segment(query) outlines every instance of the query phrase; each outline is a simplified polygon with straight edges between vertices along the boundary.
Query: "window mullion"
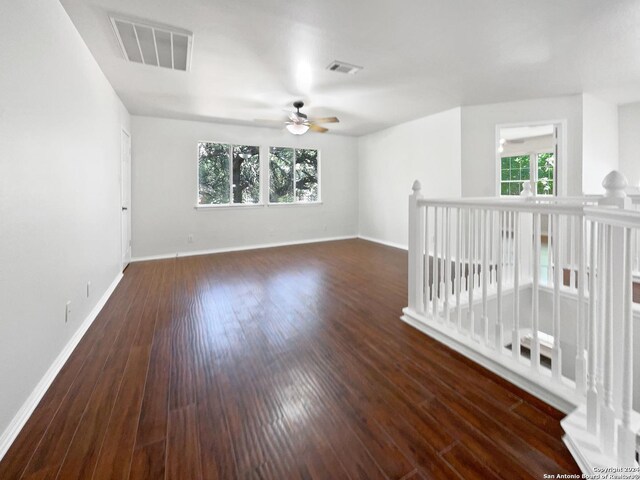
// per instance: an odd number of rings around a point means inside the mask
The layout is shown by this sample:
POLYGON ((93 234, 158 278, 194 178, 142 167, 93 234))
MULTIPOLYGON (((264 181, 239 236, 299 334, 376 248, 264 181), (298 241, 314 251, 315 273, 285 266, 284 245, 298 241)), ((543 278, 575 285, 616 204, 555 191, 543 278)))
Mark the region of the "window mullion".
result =
POLYGON ((532 187, 533 195, 536 196, 537 194, 537 187, 538 183, 537 172, 538 171, 537 166, 537 154, 534 152, 529 154, 530 158, 529 160, 530 170, 530 181, 533 181, 532 187))
POLYGON ((296 167, 297 155, 297 151, 294 147, 293 152, 293 166, 292 164, 293 174, 292 176, 293 180, 293 196, 292 203, 296 203, 297 196, 296 193, 296 167))
POLYGON ((233 153, 234 145, 230 143, 229 148, 229 158, 228 162, 229 166, 229 187, 230 195, 229 204, 233 205, 233 153))

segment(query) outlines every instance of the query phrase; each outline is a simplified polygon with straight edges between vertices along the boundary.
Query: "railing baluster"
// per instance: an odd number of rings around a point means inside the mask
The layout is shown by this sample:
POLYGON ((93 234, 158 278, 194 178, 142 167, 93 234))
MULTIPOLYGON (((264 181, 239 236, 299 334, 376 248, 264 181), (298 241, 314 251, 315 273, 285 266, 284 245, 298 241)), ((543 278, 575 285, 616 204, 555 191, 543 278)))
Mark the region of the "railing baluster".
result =
POLYGON ((596 275, 601 274, 596 269, 597 247, 598 249, 597 239, 596 235, 597 231, 595 222, 591 222, 590 229, 590 246, 589 253, 590 257, 589 264, 590 268, 589 273, 589 317, 588 340, 587 407, 587 429, 589 433, 595 435, 597 431, 598 419, 598 394, 596 390, 596 367, 597 357, 596 344, 597 336, 596 327, 597 305, 596 297, 598 292, 596 275))
POLYGON ((532 282, 532 338, 530 354, 531 366, 534 370, 538 370, 540 363, 539 323, 539 289, 540 277, 541 231, 541 214, 534 212, 533 217, 534 224, 533 227, 533 259, 532 282))
POLYGON ((495 224, 495 210, 488 210, 489 220, 489 273, 489 283, 490 285, 494 284, 494 274, 495 274, 493 266, 494 266, 495 248, 494 242, 495 224))
POLYGON ((567 216, 567 220, 570 224, 571 229, 570 233, 569 244, 570 248, 569 271, 569 288, 577 288, 577 279, 575 263, 575 253, 576 241, 578 244, 578 248, 581 248, 582 237, 581 233, 576 231, 576 222, 578 219, 577 217, 567 216))
POLYGON ((488 271, 489 267, 488 260, 488 250, 489 246, 487 237, 489 228, 487 224, 488 210, 481 210, 482 228, 482 263, 481 267, 482 283, 482 317, 483 339, 485 344, 489 345, 488 336, 489 329, 488 310, 488 299, 487 301, 488 293, 488 271))
POLYGON ((607 281, 605 285, 606 297, 605 301, 604 334, 604 343, 603 347, 604 361, 604 368, 603 389, 604 398, 600 424, 602 446, 605 453, 609 455, 613 454, 614 448, 615 422, 615 415, 613 407, 613 280, 613 237, 612 233, 613 227, 607 225, 606 230, 606 255, 605 259, 607 275, 606 276, 607 281))
POLYGON ((473 250, 475 234, 475 229, 474 220, 475 214, 474 210, 470 208, 469 211, 469 249, 468 288, 468 311, 469 331, 471 338, 475 338, 475 327, 473 307, 474 273, 474 266, 475 262, 474 257, 473 250))
POLYGON ((605 249, 605 226, 598 223, 598 249, 597 272, 598 287, 597 298, 596 341, 597 342, 596 351, 597 364, 596 377, 596 390, 598 394, 599 409, 603 404, 603 394, 604 386, 603 382, 604 374, 604 355, 603 351, 604 345, 604 322, 606 302, 606 282, 605 259, 606 250, 605 249))
POLYGON ((506 211, 501 212, 503 219, 502 223, 501 240, 503 245, 502 254, 502 259, 501 259, 504 271, 502 276, 505 283, 508 283, 509 278, 508 267, 509 238, 508 237, 508 212, 506 211))
POLYGON ((424 311, 427 315, 429 311, 431 290, 430 283, 430 239, 429 216, 429 208, 428 205, 425 209, 425 252, 423 258, 423 265, 425 281, 424 296, 424 311))
POLYGON ((468 209, 465 209, 463 214, 461 211, 462 219, 462 235, 464 240, 460 239, 460 248, 462 260, 462 267, 461 275, 462 291, 465 292, 469 289, 469 281, 467 278, 467 266, 469 262, 468 257, 467 250, 469 234, 469 214, 468 209))
POLYGON ((634 271, 636 272, 640 272, 640 234, 639 236, 636 230, 634 246, 635 246, 635 252, 634 256, 635 260, 635 264, 634 271))
POLYGON ((618 427, 618 462, 620 466, 630 467, 634 466, 635 448, 635 434, 631 429, 631 416, 633 397, 633 318, 632 305, 633 301, 632 252, 632 231, 627 227, 624 231, 624 266, 623 319, 622 326, 623 330, 622 375, 622 402, 621 423, 618 427))
POLYGON ((586 241, 586 236, 585 234, 586 224, 581 216, 575 218, 577 224, 576 233, 578 268, 576 274, 576 279, 578 291, 578 296, 576 313, 576 356, 575 367, 576 391, 579 396, 584 394, 586 387, 586 370, 585 347, 585 325, 586 321, 585 308, 585 297, 587 281, 587 275, 585 261, 585 250, 584 245, 586 241))
POLYGON ((450 244, 451 240, 450 229, 451 228, 450 221, 451 208, 445 208, 445 229, 444 233, 445 241, 444 239, 445 244, 444 275, 444 310, 443 314, 445 323, 449 324, 450 318, 449 300, 451 288, 451 265, 450 244))
POLYGON ((552 248, 553 236, 556 232, 553 232, 552 217, 550 213, 547 216, 547 281, 546 285, 551 287, 552 281, 552 262, 556 260, 553 257, 553 252, 552 248))
POLYGON ((512 342, 513 356, 516 361, 520 361, 520 288, 519 267, 520 245, 519 232, 520 228, 519 223, 519 213, 514 211, 513 226, 513 235, 514 267, 513 281, 514 289, 513 293, 514 297, 513 308, 513 321, 512 342))
POLYGON ((409 215, 409 225, 408 241, 409 245, 408 266, 409 282, 408 289, 408 306, 419 313, 422 313, 423 297, 424 286, 422 283, 424 280, 424 273, 421 267, 422 264, 420 256, 424 242, 422 236, 424 232, 424 225, 420 222, 424 221, 425 216, 424 207, 420 206, 419 202, 421 198, 421 187, 420 182, 416 180, 413 184, 412 189, 413 192, 410 198, 408 211, 409 215))
POLYGON ((474 245, 474 271, 475 273, 474 284, 478 289, 481 285, 481 276, 480 272, 481 266, 481 247, 483 226, 482 225, 482 209, 477 209, 475 215, 475 227, 476 235, 474 245))
POLYGON ((509 281, 509 273, 508 260, 510 240, 508 236, 509 226, 509 216, 507 211, 503 211, 503 223, 502 240, 504 248, 503 249, 503 255, 502 262, 504 270, 503 280, 507 282, 509 281))
POLYGON ((434 320, 437 320, 438 310, 438 295, 439 276, 438 262, 439 264, 438 255, 439 255, 438 248, 439 227, 438 223, 439 219, 438 211, 438 207, 434 207, 434 248, 432 264, 433 268, 432 283, 432 315, 434 320))
POLYGON ((552 240, 554 256, 553 305, 553 329, 552 366, 553 377, 558 381, 562 373, 561 364, 560 327, 560 287, 562 280, 562 264, 560 250, 560 243, 559 239, 560 229, 560 217, 558 213, 553 216, 553 232, 554 236, 552 240))
POLYGON ((457 218, 456 253, 456 268, 455 272, 456 288, 456 306, 457 328, 460 333, 462 329, 461 295, 462 281, 462 264, 463 266, 462 257, 462 208, 457 208, 457 218))
POLYGON ((512 212, 506 212, 507 228, 506 234, 507 242, 506 262, 507 268, 507 274, 510 284, 513 280, 512 260, 513 250, 513 235, 512 212))
POLYGON ((498 250, 497 255, 497 263, 498 263, 496 272, 497 296, 497 310, 495 340, 495 346, 498 351, 502 352, 504 346, 503 335, 502 289, 503 265, 503 225, 504 215, 502 211, 497 211, 498 221, 498 225, 497 246, 498 250))

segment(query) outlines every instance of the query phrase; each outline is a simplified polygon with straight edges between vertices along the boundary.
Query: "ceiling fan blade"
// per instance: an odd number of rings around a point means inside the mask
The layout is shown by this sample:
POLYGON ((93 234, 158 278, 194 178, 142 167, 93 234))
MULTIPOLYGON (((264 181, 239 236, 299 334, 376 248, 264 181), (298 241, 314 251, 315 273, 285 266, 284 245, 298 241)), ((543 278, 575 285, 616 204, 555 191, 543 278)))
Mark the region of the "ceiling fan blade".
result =
POLYGON ((320 133, 324 133, 328 131, 328 129, 326 128, 312 123, 312 124, 309 125, 309 130, 320 133))
POLYGON ((292 112, 287 110, 283 110, 287 115, 288 118, 293 122, 298 122, 300 119, 300 115, 296 112, 292 112))
POLYGON ((338 118, 334 116, 334 117, 313 118, 311 121, 315 123, 339 123, 339 119, 338 118))

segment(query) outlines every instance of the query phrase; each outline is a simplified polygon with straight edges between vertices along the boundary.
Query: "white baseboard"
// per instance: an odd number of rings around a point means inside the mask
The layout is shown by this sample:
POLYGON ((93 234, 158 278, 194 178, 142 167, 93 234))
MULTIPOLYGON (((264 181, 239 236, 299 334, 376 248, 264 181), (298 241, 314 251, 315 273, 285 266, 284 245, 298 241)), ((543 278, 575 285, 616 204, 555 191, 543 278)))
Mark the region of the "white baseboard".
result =
POLYGON ((358 235, 358 238, 368 241, 380 244, 387 246, 404 250, 408 250, 408 246, 397 243, 379 239, 363 235, 358 235))
POLYGON ((48 389, 66 362, 109 298, 123 277, 121 271, 73 335, 24 403, 0 437, 0 459, 1 461, 33 412, 48 389))
POLYGON ((295 245, 326 242, 358 238, 358 235, 349 235, 343 236, 319 238, 300 240, 285 242, 279 242, 232 247, 227 247, 201 250, 191 251, 187 251, 139 257, 133 257, 130 261, 135 262, 182 257, 222 253, 270 248, 295 245))

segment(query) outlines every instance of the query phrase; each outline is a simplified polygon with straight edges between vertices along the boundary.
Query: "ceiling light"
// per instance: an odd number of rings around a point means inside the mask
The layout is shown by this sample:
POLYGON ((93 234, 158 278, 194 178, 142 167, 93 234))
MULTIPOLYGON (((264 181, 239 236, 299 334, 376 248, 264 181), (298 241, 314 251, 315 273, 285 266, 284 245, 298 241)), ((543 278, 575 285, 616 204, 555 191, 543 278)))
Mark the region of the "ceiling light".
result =
POLYGON ((295 135, 301 135, 305 134, 308 130, 310 126, 303 124, 288 124, 286 127, 289 132, 295 135))

